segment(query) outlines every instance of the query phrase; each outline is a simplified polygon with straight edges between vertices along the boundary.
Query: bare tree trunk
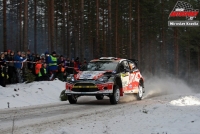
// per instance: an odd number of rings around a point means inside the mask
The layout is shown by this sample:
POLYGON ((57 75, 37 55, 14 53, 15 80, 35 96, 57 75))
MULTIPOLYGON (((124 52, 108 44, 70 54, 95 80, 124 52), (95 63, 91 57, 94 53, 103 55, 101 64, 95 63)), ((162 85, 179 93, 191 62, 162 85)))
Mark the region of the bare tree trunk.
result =
MULTIPOLYGON (((66 4, 66 0, 63 0, 63 6, 62 4, 63 8, 62 14, 63 12, 62 16, 63 14, 63 24, 62 28, 63 26, 62 30, 63 34, 62 32, 63 42, 62 43, 63 47, 61 48, 63 48, 63 52, 61 53, 66 54, 66 37, 65 39, 66 36, 65 35, 66 31, 65 33, 66 29, 65 31, 66 19, 65 21, 66 15, 65 17, 66 10, 66 6, 69 6, 67 5, 66 4)), ((67 12, 67 14, 68 14, 68 13, 67 12)), ((67 19, 67 21, 68 21, 68 20, 67 19)), ((67 26, 68 28, 68 25, 67 26)), ((67 36, 67 38, 68 38, 68 37, 67 36)))
POLYGON ((75 17, 76 19, 75 14, 75 1, 73 0, 72 5, 73 12, 72 16, 73 20, 73 27, 74 25, 73 30, 73 36, 72 40, 73 50, 73 55, 75 59, 76 53, 76 44, 75 40, 76 36, 75 31, 76 33, 75 28, 76 30, 76 26, 75 19, 76 21, 75 17))
POLYGON ((100 53, 99 52, 99 0, 96 0, 96 57, 95 55, 96 58, 99 57, 100 53))
POLYGON ((111 20, 112 22, 111 17, 111 0, 108 0, 108 42, 109 48, 108 46, 109 50, 109 55, 112 56, 112 40, 111 42, 112 38, 111 31, 112 31, 112 27, 111 23, 112 25, 111 20))
POLYGON ((50 37, 51 42, 50 40, 51 51, 54 51, 54 0, 50 0, 50 35, 51 39, 50 37))
MULTIPOLYGON (((71 49, 70 38, 70 33, 69 28, 70 30, 70 25, 69 20, 70 22, 70 17, 69 10, 70 12, 69 5, 69 0, 67 0, 66 4, 67 8, 65 12, 67 12, 67 45, 65 42, 65 49, 66 49, 66 44, 67 46, 67 55, 70 56, 71 49)), ((65 54, 66 54, 66 50, 65 50, 65 54)), ((66 37, 65 38, 66 40, 66 37)))
POLYGON ((37 0, 34 0, 34 12, 35 10, 34 15, 34 53, 37 53, 37 0))
POLYGON ((164 16, 164 0, 162 0, 162 41, 161 52, 162 56, 160 56, 164 58, 161 58, 161 65, 162 69, 166 70, 165 69, 165 65, 164 67, 166 59, 166 55, 165 52, 166 54, 165 45, 165 36, 164 23, 165 25, 164 16))
POLYGON ((7 29, 6 25, 7 21, 5 20, 7 20, 6 9, 6 0, 3 0, 3 42, 4 46, 3 49, 6 50, 7 50, 7 29))
POLYGON ((51 31, 50 30, 50 24, 51 26, 50 21, 50 9, 51 11, 50 7, 51 9, 50 4, 50 0, 48 0, 47 3, 47 8, 48 6, 47 13, 48 27, 48 51, 51 51, 50 44, 50 37, 51 39, 50 35, 51 31))
MULTIPOLYGON (((104 37, 102 38, 102 47, 103 47, 103 52, 101 54, 103 54, 101 55, 102 56, 102 55, 106 55, 107 54, 107 48, 105 44, 105 12, 104 11, 105 11, 105 5, 104 5, 105 3, 103 3, 103 7, 102 6, 103 14, 102 15, 103 18, 102 18, 103 20, 102 21, 103 21, 103 24, 102 25, 103 25, 102 36, 104 37)), ((108 53, 109 54, 109 53, 108 53)))
POLYGON ((198 72, 199 74, 198 73, 199 77, 199 82, 200 80, 200 45, 199 43, 198 50, 198 72))
POLYGON ((137 64, 140 64, 141 60, 140 62, 141 56, 140 58, 141 54, 140 51, 141 53, 140 49, 141 45, 140 47, 140 4, 139 0, 137 0, 137 37, 138 51, 138 59, 139 63, 137 64))
POLYGON ((118 42, 118 22, 119 24, 118 19, 118 7, 119 9, 118 4, 118 0, 116 0, 116 5, 115 9, 116 7, 115 20, 115 46, 116 44, 115 49, 116 57, 120 56, 119 55, 118 50, 119 49, 118 42))
MULTIPOLYGON (((63 47, 59 46, 58 37, 59 39, 58 34, 59 29, 58 22, 58 17, 59 19, 58 15, 58 11, 57 11, 55 17, 55 39, 53 44, 55 48, 54 47, 55 51, 58 51, 58 47, 62 47, 61 48, 63 47), (55 46, 54 44, 55 42, 55 46)), ((56 9, 55 10, 58 10, 58 5, 55 5, 56 9)))
POLYGON ((28 49, 28 0, 24 0, 24 36, 23 40, 24 38, 23 42, 24 46, 23 44, 23 51, 27 51, 28 49))
POLYGON ((89 12, 88 16, 89 26, 89 34, 88 32, 89 40, 89 49, 91 53, 90 54, 90 58, 94 59, 92 58, 94 57, 93 48, 93 39, 92 41, 93 37, 91 32, 92 32, 91 28, 92 30, 92 25, 91 20, 92 22, 91 18, 92 20, 91 15, 91 8, 90 10, 91 6, 91 1, 89 1, 88 8, 88 12, 89 12))
POLYGON ((132 50, 133 52, 132 47, 132 0, 130 0, 129 5, 129 57, 132 58, 132 50))
POLYGON ((20 39, 19 44, 20 42, 19 46, 20 45, 19 49, 21 50, 23 47, 23 43, 24 45, 22 38, 23 40, 22 26, 22 16, 21 18, 22 10, 22 0, 20 0, 19 11, 19 33, 20 31, 19 36, 19 41, 20 39))
POLYGON ((190 47, 189 40, 188 40, 187 53, 187 76, 189 80, 190 77, 190 47))
POLYGON ((81 32, 81 36, 80 49, 81 61, 82 61, 84 57, 85 59, 85 47, 84 32, 84 0, 81 0, 81 19, 80 24, 81 22, 80 26, 81 30, 80 28, 81 32))
POLYGON ((176 27, 174 30, 174 52, 175 50, 174 57, 174 61, 175 65, 174 63, 175 70, 175 74, 178 78, 178 74, 179 72, 178 73, 179 69, 178 71, 179 65, 179 55, 178 57, 179 53, 178 42, 178 31, 176 27))

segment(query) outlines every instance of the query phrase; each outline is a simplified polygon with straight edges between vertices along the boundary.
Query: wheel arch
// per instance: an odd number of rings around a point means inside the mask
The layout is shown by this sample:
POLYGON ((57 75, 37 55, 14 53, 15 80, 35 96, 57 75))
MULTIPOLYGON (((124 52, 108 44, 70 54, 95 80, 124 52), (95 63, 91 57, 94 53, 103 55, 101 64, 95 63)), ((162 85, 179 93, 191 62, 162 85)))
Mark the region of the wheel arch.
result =
POLYGON ((115 77, 115 83, 114 81, 115 85, 118 85, 120 90, 120 96, 123 96, 123 90, 121 78, 118 76, 119 77, 115 77))
POLYGON ((139 83, 144 89, 144 80, 145 79, 141 78, 140 78, 139 83))

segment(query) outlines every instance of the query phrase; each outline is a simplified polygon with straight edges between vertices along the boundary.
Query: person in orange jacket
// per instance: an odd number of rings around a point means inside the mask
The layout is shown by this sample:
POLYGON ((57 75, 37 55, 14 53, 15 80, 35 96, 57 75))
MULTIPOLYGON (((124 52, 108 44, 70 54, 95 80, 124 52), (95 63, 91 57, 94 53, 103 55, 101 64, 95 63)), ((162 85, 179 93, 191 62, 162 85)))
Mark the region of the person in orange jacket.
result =
POLYGON ((58 69, 57 76, 59 80, 64 81, 66 80, 66 73, 67 75, 64 61, 60 63, 58 67, 58 69))
POLYGON ((36 81, 38 81, 38 75, 42 66, 42 63, 40 58, 36 61, 35 68, 36 81))

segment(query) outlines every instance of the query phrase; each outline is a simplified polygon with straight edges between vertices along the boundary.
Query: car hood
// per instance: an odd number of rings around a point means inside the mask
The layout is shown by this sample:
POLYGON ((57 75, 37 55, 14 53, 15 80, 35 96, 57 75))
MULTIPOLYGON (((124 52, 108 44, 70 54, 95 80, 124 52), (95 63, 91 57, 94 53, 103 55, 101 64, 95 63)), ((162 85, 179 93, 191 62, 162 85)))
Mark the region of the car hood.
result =
POLYGON ((95 80, 103 76, 103 74, 107 71, 82 71, 80 72, 76 75, 76 79, 91 79, 95 80))

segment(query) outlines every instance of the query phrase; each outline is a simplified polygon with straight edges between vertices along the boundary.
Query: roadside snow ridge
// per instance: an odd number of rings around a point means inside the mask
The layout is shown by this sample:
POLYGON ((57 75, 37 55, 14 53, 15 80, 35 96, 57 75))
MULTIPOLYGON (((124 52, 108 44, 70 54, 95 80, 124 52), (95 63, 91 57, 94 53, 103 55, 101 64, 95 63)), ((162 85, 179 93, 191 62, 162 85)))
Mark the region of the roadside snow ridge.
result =
POLYGON ((200 97, 190 96, 187 96, 183 97, 179 99, 171 101, 170 104, 177 106, 191 106, 200 105, 200 97))

